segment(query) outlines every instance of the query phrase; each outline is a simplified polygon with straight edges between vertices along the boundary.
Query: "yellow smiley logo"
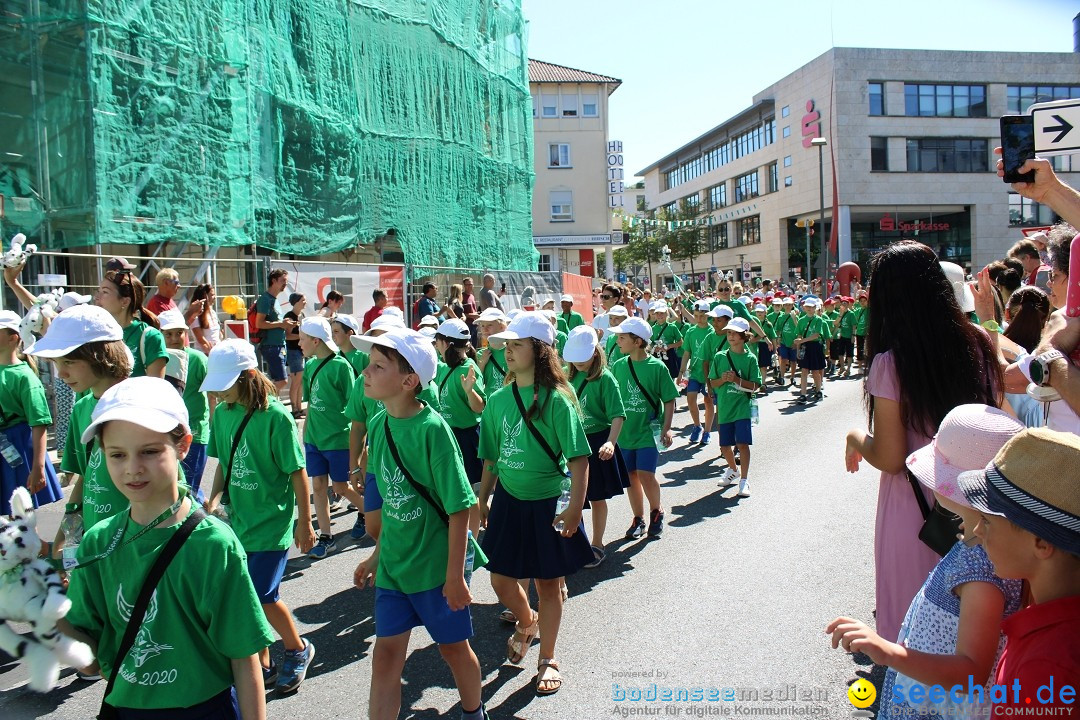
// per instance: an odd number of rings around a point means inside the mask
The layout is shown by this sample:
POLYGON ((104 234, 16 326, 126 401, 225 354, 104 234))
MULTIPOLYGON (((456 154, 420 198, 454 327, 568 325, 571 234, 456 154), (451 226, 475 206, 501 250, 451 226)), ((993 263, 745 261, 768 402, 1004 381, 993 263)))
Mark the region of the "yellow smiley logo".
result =
POLYGON ((849 700, 853 706, 860 709, 864 709, 872 705, 876 698, 876 688, 872 683, 865 679, 860 678, 849 686, 848 691, 848 696, 849 700))

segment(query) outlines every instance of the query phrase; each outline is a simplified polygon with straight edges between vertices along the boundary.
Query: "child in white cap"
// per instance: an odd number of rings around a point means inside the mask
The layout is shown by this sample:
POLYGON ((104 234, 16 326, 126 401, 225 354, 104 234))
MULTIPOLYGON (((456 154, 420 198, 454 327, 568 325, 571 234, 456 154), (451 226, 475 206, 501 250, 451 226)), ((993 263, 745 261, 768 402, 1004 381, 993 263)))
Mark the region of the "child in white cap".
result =
POLYGON ((107 467, 130 508, 89 529, 79 548, 68 591, 73 606, 60 626, 70 635, 93 646, 103 676, 110 677, 103 702, 116 709, 116 716, 170 719, 180 717, 248 718, 265 717, 264 687, 259 672, 258 652, 273 640, 248 574, 244 549, 233 532, 214 517, 206 517, 179 481, 179 464, 191 441, 186 409, 180 395, 163 379, 144 377, 127 380, 104 391, 80 439, 81 443, 104 446, 107 467), (155 587, 132 648, 118 658, 121 641, 146 578, 166 544, 178 533, 189 533, 155 587))
POLYGON ((694 325, 688 329, 683 339, 684 352, 679 374, 689 375, 686 390, 688 408, 692 425, 690 440, 691 445, 701 440, 703 427, 712 427, 714 408, 707 381, 707 367, 716 351, 711 349, 713 337, 715 333, 709 322, 710 303, 705 300, 699 300, 694 305, 694 325), (698 400, 699 393, 704 395, 705 409, 704 426, 700 420, 698 400))
POLYGON ((719 482, 719 486, 726 487, 735 484, 737 477, 739 485, 738 497, 750 497, 750 486, 748 477, 752 440, 751 399, 761 385, 761 377, 756 357, 745 348, 751 336, 749 325, 743 318, 734 318, 727 323, 725 330, 727 348, 716 353, 710 365, 709 376, 711 385, 716 388, 717 398, 716 418, 719 442, 722 454, 728 465, 719 482), (735 463, 734 450, 735 445, 739 451, 739 465, 735 463))
POLYGON ((779 369, 780 385, 784 384, 785 378, 790 386, 795 386, 798 364, 797 353, 794 342, 797 336, 798 315, 795 311, 795 301, 791 296, 783 298, 779 312, 774 322, 774 329, 779 341, 778 353, 779 357, 779 369))
POLYGON ((358 378, 369 361, 367 354, 355 348, 351 342, 351 337, 360 334, 360 326, 354 316, 340 313, 335 315, 331 321, 332 339, 342 357, 346 360, 353 370, 353 379, 358 378))
POLYGON ((206 463, 206 450, 209 439, 209 404, 207 394, 200 389, 207 372, 207 356, 186 345, 188 327, 181 312, 177 310, 167 310, 158 316, 161 331, 165 338, 166 348, 170 353, 181 353, 186 360, 186 372, 181 393, 188 411, 189 423, 193 438, 189 450, 182 463, 183 470, 191 491, 201 503, 204 499, 201 483, 206 463))
POLYGON ((476 320, 481 346, 477 353, 477 363, 483 374, 483 379, 486 387, 492 391, 502 386, 506 375, 505 356, 504 348, 494 348, 489 345, 488 339, 491 335, 504 331, 510 320, 497 308, 492 307, 483 311, 476 320))
POLYGON ((558 328, 568 333, 577 327, 585 324, 583 316, 572 309, 574 304, 574 297, 569 294, 563 294, 560 299, 561 312, 558 318, 565 323, 565 327, 558 328))
POLYGON ((794 345, 798 359, 798 365, 801 370, 801 380, 800 393, 796 399, 796 403, 803 404, 823 399, 822 390, 826 360, 824 349, 824 342, 829 337, 826 320, 818 314, 820 307, 820 298, 808 297, 801 303, 806 314, 798 320, 794 345), (814 388, 813 392, 807 392, 807 381, 809 376, 813 376, 814 388))

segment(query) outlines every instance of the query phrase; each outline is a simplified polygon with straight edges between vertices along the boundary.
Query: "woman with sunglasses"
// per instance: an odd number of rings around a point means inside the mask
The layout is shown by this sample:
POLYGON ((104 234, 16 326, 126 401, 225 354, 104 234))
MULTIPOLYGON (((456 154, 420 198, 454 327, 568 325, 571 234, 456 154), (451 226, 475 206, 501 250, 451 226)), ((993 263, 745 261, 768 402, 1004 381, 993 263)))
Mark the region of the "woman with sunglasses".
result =
POLYGON ((163 335, 159 330, 156 316, 144 306, 145 286, 128 270, 110 271, 106 272, 94 297, 94 304, 107 310, 123 329, 123 340, 133 356, 133 366, 131 377, 148 376, 164 378, 168 356, 163 335))

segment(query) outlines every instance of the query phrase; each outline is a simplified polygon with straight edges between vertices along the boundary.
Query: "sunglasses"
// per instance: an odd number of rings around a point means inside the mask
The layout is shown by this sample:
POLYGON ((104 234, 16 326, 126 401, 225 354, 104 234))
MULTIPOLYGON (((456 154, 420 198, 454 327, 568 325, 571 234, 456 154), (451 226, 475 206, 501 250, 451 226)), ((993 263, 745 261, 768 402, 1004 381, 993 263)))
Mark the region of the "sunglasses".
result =
POLYGON ((718 292, 731 292, 733 288, 729 287, 720 287, 719 289, 718 287, 718 292))
POLYGON ((601 299, 607 300, 611 300, 618 299, 617 296, 610 295, 604 294, 606 295, 600 295, 601 299))

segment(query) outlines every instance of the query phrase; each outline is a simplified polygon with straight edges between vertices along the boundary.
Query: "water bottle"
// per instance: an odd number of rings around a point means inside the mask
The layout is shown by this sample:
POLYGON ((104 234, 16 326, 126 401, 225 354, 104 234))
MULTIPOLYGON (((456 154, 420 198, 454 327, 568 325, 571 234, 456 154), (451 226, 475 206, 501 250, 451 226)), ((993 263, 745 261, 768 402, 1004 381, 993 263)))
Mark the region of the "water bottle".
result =
POLYGON ((475 554, 472 531, 468 529, 467 534, 467 540, 464 563, 464 580, 467 586, 470 586, 472 574, 474 569, 475 554))
POLYGON ((750 405, 750 417, 753 425, 758 425, 760 422, 759 408, 758 401, 752 398, 750 405))
POLYGON ((69 570, 77 565, 76 554, 84 533, 83 518, 78 505, 70 503, 66 507, 65 514, 60 527, 65 539, 62 554, 62 563, 65 570, 69 570))
POLYGON ((662 439, 662 429, 661 424, 658 420, 654 420, 650 424, 655 446, 658 452, 664 452, 666 448, 663 444, 662 439))
MULTIPOLYGON (((569 507, 571 500, 570 490, 571 486, 569 478, 563 480, 562 488, 562 492, 557 501, 556 506, 556 516, 560 515, 569 507)), ((561 533, 565 528, 565 522, 561 520, 554 525, 555 531, 561 533)))
POLYGON ((0 454, 10 467, 14 468, 23 464, 23 459, 17 448, 13 444, 4 432, 0 431, 0 454))

